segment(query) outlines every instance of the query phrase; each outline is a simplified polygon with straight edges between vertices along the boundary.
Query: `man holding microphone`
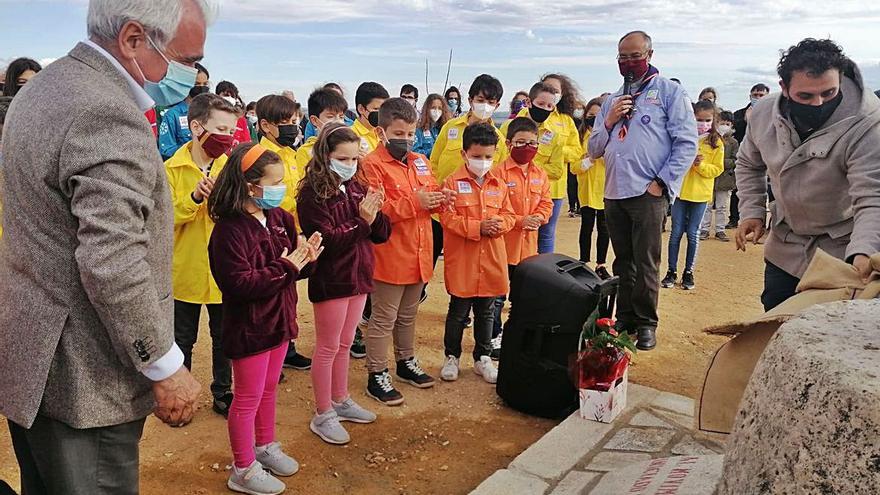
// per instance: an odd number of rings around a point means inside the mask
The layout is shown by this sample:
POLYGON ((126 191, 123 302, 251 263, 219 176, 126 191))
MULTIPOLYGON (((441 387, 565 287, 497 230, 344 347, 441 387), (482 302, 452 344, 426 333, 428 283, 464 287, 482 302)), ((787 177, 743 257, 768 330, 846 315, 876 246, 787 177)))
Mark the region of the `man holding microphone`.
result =
POLYGON ((678 194, 684 176, 693 164, 697 152, 698 138, 691 102, 681 86, 659 75, 659 71, 650 64, 653 53, 651 36, 641 31, 635 31, 625 35, 619 42, 617 61, 626 85, 605 101, 597 117, 588 145, 590 158, 604 158, 606 163, 605 212, 615 256, 613 271, 620 279, 617 316, 621 329, 638 335, 637 348, 651 351, 656 345, 657 311, 662 222, 669 204, 678 194))

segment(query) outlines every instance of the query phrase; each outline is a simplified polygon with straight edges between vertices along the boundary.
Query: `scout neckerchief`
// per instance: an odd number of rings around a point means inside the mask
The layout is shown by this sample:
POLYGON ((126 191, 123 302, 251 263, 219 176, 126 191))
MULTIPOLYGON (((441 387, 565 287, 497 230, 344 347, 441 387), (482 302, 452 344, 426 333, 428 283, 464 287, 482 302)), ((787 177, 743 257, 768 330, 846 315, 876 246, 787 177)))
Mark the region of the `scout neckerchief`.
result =
MULTIPOLYGON (((633 104, 633 110, 627 115, 623 117, 621 128, 618 135, 619 140, 623 141, 626 137, 628 133, 628 127, 635 110, 635 103, 637 99, 655 77, 659 75, 659 71, 654 66, 650 66, 644 77, 644 79, 637 92, 632 94, 633 104)), ((624 88, 624 92, 628 92, 629 88, 624 88)))

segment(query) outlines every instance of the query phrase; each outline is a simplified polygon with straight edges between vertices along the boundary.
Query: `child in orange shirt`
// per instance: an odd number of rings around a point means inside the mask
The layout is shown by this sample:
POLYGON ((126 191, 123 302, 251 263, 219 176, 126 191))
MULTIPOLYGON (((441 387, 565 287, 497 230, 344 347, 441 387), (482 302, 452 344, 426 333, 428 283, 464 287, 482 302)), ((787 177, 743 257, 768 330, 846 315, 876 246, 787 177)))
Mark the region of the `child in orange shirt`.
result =
POLYGON ((471 308, 475 314, 474 335, 474 372, 490 383, 496 383, 498 373, 491 359, 491 343, 496 297, 508 293, 507 255, 503 236, 515 226, 516 218, 509 198, 507 185, 491 170, 498 143, 497 131, 491 124, 477 123, 466 127, 463 134, 462 155, 466 164, 446 179, 444 187, 457 193, 454 202, 439 215, 444 231, 444 268, 446 288, 451 297, 446 323, 444 340, 446 360, 441 372, 441 379, 454 382, 458 378, 463 334, 471 308))
MULTIPOLYGON (((553 209, 553 204, 550 193, 551 185, 546 171, 532 162, 538 151, 538 124, 529 117, 517 117, 507 126, 506 143, 511 155, 495 172, 508 188, 511 205, 516 215, 514 227, 504 237, 506 248, 509 279, 511 282, 517 265, 524 259, 538 254, 538 229, 549 222, 553 209)), ((496 301, 492 346, 492 358, 497 360, 500 356, 501 337, 502 329, 501 314, 506 298, 500 295, 496 301)))

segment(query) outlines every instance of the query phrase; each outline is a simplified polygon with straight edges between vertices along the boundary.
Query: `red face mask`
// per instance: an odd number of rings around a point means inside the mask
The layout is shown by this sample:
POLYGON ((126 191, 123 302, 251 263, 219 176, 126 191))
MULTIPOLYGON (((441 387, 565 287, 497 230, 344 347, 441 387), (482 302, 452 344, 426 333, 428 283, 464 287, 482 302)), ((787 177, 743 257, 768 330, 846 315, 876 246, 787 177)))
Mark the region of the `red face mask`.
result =
POLYGON ((537 146, 526 145, 518 147, 514 146, 511 148, 510 155, 517 164, 523 165, 531 162, 534 158, 538 150, 537 146))
POLYGON ((645 59, 633 60, 619 60, 618 62, 620 74, 624 76, 632 72, 634 80, 637 80, 644 76, 648 70, 648 61, 646 57, 645 59))
POLYGON ((234 140, 234 135, 211 133, 205 130, 199 138, 198 138, 202 148, 208 157, 215 159, 228 152, 232 147, 234 140))

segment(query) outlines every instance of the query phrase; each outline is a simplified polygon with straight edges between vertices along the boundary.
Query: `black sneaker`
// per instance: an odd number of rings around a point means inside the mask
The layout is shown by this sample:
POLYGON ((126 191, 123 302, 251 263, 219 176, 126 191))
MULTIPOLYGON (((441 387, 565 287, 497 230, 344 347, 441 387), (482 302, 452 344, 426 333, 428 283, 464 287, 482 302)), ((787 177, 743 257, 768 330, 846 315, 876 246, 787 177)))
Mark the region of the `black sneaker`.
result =
POLYGON ((661 288, 670 288, 674 287, 677 279, 677 275, 675 271, 670 270, 665 277, 661 282, 661 288))
POLYGON ((213 410, 217 413, 221 415, 225 418, 228 418, 229 410, 231 406, 233 399, 233 392, 228 392, 221 397, 213 399, 213 410))
POLYGON ((595 273, 598 275, 601 280, 607 280, 613 277, 611 275, 608 271, 607 268, 603 265, 601 266, 600 266, 595 269, 595 273))
POLYGON ((287 379, 283 371, 280 374, 278 382, 279 384, 284 383, 288 380, 287 379))
POLYGON ((410 359, 397 361, 397 369, 396 373, 399 379, 412 385, 418 388, 429 388, 434 386, 435 380, 422 369, 415 357, 408 358, 410 359))
POLYGON ((368 396, 388 406, 396 406, 402 404, 404 401, 402 394, 393 387, 391 380, 391 376, 387 368, 383 372, 369 373, 368 382, 366 392, 368 396))
POLYGON ((725 229, 737 229, 738 227, 738 222, 729 222, 725 227, 725 229))
POLYGON ((500 360, 501 353, 502 337, 503 333, 496 337, 491 340, 492 350, 490 355, 491 359, 496 361, 500 360))
POLYGON ((312 360, 294 351, 292 354, 290 353, 286 356, 282 367, 291 368, 302 371, 305 371, 310 369, 312 365, 312 360))
POLYGON ((699 240, 707 240, 710 236, 710 235, 709 231, 703 230, 699 232, 699 240))
POLYGON ((353 342, 350 348, 350 353, 351 357, 357 359, 361 359, 366 357, 366 349, 364 337, 359 326, 356 330, 353 342))
POLYGON ((695 287, 694 275, 692 271, 684 271, 682 279, 682 289, 687 290, 693 290, 695 287))
POLYGON ((725 242, 730 242, 730 239, 724 231, 720 231, 715 234, 715 238, 720 241, 725 242))

